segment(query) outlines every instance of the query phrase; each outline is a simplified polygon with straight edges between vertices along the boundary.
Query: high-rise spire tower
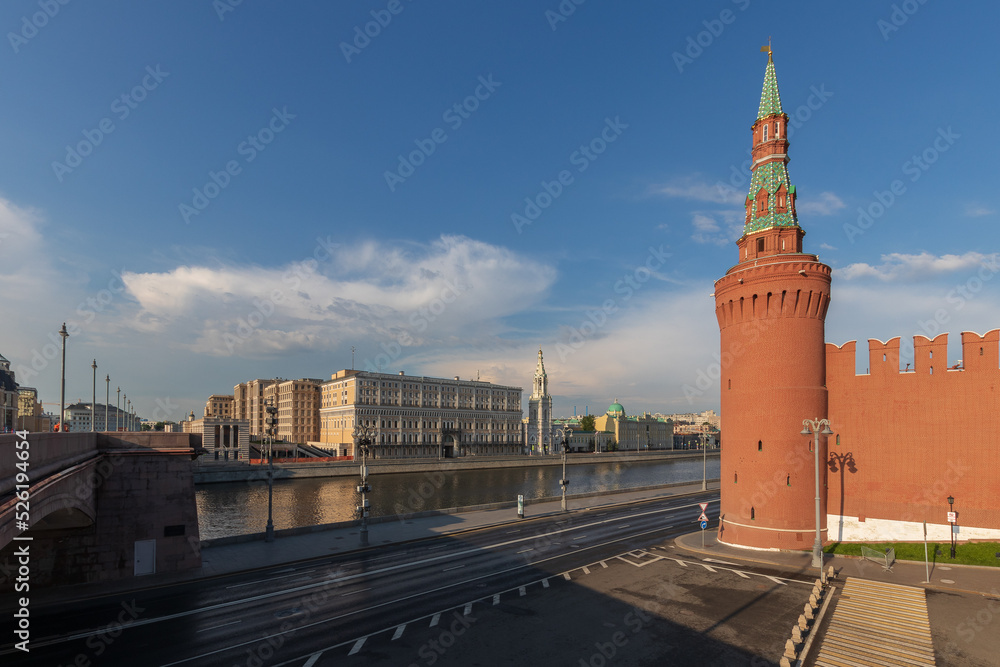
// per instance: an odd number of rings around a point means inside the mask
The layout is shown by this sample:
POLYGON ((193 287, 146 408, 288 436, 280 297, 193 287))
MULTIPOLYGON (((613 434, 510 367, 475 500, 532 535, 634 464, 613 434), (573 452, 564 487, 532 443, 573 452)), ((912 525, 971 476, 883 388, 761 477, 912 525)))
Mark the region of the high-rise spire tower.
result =
MULTIPOLYGON (((715 285, 716 314, 720 328, 722 373, 721 382, 722 427, 720 540, 733 545, 761 548, 809 549, 815 532, 813 455, 806 440, 800 433, 804 419, 827 418, 827 390, 825 386, 825 318, 830 297, 831 270, 814 255, 804 253, 796 211, 796 192, 788 177, 788 116, 782 111, 771 48, 766 47, 768 58, 758 113, 752 128, 752 179, 747 199, 744 232, 738 242, 739 260, 715 285)), ((821 471, 822 496, 825 500, 825 466, 821 471)), ((821 513, 825 525, 825 507, 821 513)))
POLYGON ((551 433, 552 399, 548 392, 548 382, 543 360, 542 350, 539 348, 536 369, 534 376, 532 393, 529 399, 528 412, 528 421, 526 431, 527 446, 533 453, 549 453, 549 448, 551 444, 551 433))

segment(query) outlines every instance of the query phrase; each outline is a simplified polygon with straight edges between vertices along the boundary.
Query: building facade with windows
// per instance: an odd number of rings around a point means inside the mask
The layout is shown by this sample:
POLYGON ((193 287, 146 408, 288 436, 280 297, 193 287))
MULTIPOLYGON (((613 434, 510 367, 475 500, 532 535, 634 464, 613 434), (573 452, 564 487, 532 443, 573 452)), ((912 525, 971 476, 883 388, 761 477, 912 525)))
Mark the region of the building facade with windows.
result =
POLYGON ((278 381, 274 379, 255 379, 234 386, 233 400, 233 411, 232 418, 238 420, 246 420, 249 425, 249 432, 252 439, 259 440, 265 431, 264 422, 265 390, 278 381))
POLYGON ((340 370, 321 386, 320 429, 320 446, 341 455, 354 455, 353 430, 356 425, 365 425, 375 430, 375 457, 411 458, 420 457, 447 458, 474 455, 504 455, 524 453, 522 429, 521 388, 498 385, 483 381, 407 376, 401 371, 398 375, 356 370, 340 370))
POLYGON ((320 440, 319 416, 322 379, 302 379, 282 381, 269 387, 268 397, 276 398, 278 425, 277 439, 284 442, 304 444, 320 440))
POLYGON ((213 394, 207 399, 204 411, 204 417, 216 417, 228 419, 234 418, 234 406, 235 400, 234 395, 225 395, 213 394))

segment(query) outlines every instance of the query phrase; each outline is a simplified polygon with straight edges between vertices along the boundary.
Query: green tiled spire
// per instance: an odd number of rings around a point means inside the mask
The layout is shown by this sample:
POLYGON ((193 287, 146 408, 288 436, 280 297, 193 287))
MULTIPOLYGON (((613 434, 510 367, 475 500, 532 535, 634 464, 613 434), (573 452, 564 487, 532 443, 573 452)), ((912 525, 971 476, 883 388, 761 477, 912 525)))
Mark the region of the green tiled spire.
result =
MULTIPOLYGON (((792 196, 796 188, 791 184, 785 160, 778 158, 756 164, 752 168, 752 177, 747 199, 750 210, 749 220, 744 225, 744 235, 775 227, 798 227, 797 216, 792 206, 787 204, 785 212, 777 212, 777 194, 783 185, 786 196, 792 196), (761 189, 767 190, 768 196, 767 212, 758 217, 756 210, 756 198, 761 189)), ((773 61, 769 47, 763 47, 768 53, 768 60, 757 120, 784 113, 782 111, 773 61)))
POLYGON ((775 71, 771 54, 769 50, 768 55, 768 60, 757 119, 761 119, 768 116, 782 113, 780 98, 775 71))

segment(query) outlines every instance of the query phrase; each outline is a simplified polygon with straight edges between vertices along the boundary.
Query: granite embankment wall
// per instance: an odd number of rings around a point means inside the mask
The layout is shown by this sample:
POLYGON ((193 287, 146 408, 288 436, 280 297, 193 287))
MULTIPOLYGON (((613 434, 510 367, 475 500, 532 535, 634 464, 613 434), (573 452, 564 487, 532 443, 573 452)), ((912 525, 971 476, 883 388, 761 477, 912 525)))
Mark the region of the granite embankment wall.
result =
MULTIPOLYGON (((532 456, 528 457, 473 457, 457 459, 369 460, 370 474, 408 473, 544 466, 562 466, 562 456, 532 456)), ((571 455, 567 460, 568 465, 649 462, 660 462, 673 460, 702 459, 702 452, 694 450, 660 452, 614 452, 597 454, 571 455)), ((259 480, 266 477, 267 466, 229 463, 222 464, 213 461, 196 464, 194 471, 195 484, 202 484, 259 480)), ((358 476, 359 462, 353 461, 290 464, 274 464, 274 479, 350 476, 358 476)), ((718 450, 708 452, 708 458, 718 458, 718 450)))

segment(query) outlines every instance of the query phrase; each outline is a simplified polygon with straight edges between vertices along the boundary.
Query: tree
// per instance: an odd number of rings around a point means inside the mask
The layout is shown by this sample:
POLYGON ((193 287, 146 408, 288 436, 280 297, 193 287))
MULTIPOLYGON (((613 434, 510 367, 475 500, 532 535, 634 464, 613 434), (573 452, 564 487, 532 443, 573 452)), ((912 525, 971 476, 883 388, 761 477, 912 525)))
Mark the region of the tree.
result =
POLYGON ((596 430, 596 418, 592 415, 588 415, 580 418, 580 427, 583 431, 587 432, 591 432, 596 430))

